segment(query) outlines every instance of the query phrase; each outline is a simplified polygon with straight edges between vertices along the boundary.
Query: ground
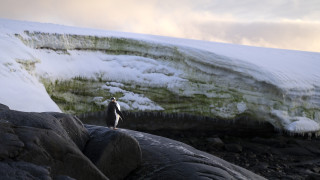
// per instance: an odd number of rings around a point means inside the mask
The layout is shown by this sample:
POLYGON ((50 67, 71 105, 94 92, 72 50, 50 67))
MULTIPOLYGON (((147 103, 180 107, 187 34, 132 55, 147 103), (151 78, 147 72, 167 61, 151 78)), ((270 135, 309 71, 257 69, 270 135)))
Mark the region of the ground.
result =
POLYGON ((210 134, 203 132, 177 131, 148 131, 151 133, 163 136, 183 142, 192 146, 200 150, 208 152, 227 161, 238 165, 265 177, 268 179, 320 179, 320 160, 319 156, 320 152, 320 139, 316 138, 311 138, 298 136, 294 137, 279 133, 262 137, 253 136, 249 137, 244 137, 216 134, 210 134))

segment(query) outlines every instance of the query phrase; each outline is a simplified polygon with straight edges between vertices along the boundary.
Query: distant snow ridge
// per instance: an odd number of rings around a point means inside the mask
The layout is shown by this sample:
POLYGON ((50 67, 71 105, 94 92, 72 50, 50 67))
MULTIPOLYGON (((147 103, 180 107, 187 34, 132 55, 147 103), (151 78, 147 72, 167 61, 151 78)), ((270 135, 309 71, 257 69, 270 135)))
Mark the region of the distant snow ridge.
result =
MULTIPOLYGON (((103 31, 77 28, 55 25, 4 20, 0 20, 0 83, 6 85, 0 88, 0 101, 13 109, 33 111, 60 111, 58 106, 50 99, 39 79, 70 79, 78 76, 90 78, 98 78, 114 84, 108 84, 104 87, 111 93, 119 93, 123 96, 118 98, 122 106, 130 110, 162 110, 170 112, 183 112, 227 119, 235 119, 245 115, 254 119, 269 122, 277 128, 297 133, 316 132, 320 131, 320 54, 318 53, 252 47, 165 37, 103 31)), ((103 101, 100 97, 91 100, 103 101)))

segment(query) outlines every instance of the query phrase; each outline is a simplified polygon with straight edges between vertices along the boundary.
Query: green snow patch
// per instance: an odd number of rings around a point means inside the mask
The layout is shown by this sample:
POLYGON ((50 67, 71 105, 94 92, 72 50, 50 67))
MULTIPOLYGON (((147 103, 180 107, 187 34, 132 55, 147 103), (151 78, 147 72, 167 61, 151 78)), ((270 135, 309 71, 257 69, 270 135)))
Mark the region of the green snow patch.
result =
POLYGON ((104 108, 102 105, 98 104, 94 101, 93 101, 95 97, 99 96, 105 98, 110 97, 108 96, 112 95, 100 88, 102 83, 93 79, 88 79, 84 77, 75 77, 69 80, 54 80, 46 79, 42 78, 41 80, 45 87, 52 100, 56 102, 56 103, 63 112, 73 114, 78 114, 88 112, 93 112, 103 110, 104 108))
POLYGON ((38 59, 26 59, 28 60, 20 59, 16 59, 16 62, 20 64, 21 64, 22 68, 24 68, 29 74, 34 75, 34 71, 36 68, 36 63, 40 63, 41 61, 38 59))
POLYGON ((83 77, 75 77, 69 80, 51 80, 42 78, 41 81, 45 86, 47 91, 50 96, 57 104, 63 112, 74 114, 80 114, 90 112, 102 111, 106 108, 109 102, 110 97, 116 97, 122 108, 124 110, 140 111, 147 110, 163 110, 163 108, 152 101, 143 94, 139 94, 140 91, 137 91, 133 88, 124 88, 132 85, 110 82, 102 82, 95 78, 90 79, 83 77), (129 91, 126 89, 131 89, 134 91, 129 91), (116 84, 117 86, 113 85, 116 84))
POLYGON ((209 97, 203 94, 183 95, 183 93, 176 93, 160 87, 152 87, 108 81, 102 81, 95 79, 90 79, 83 77, 75 77, 69 80, 60 80, 50 81, 52 80, 42 78, 42 81, 46 88, 48 93, 57 104, 63 112, 74 114, 80 114, 90 112, 102 111, 106 108, 110 97, 116 97, 123 110, 136 111, 162 111, 168 113, 185 113, 202 116, 217 117, 224 119, 231 119, 246 114, 250 114, 247 110, 246 104, 240 94, 221 92, 216 92, 217 95, 209 97))

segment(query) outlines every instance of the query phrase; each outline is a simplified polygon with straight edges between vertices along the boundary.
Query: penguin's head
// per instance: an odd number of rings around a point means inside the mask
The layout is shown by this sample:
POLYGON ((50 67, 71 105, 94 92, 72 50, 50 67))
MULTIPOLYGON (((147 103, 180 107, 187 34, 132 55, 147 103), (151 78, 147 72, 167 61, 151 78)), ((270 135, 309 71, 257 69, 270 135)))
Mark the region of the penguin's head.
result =
POLYGON ((116 101, 116 99, 117 98, 113 97, 109 99, 112 101, 116 101))

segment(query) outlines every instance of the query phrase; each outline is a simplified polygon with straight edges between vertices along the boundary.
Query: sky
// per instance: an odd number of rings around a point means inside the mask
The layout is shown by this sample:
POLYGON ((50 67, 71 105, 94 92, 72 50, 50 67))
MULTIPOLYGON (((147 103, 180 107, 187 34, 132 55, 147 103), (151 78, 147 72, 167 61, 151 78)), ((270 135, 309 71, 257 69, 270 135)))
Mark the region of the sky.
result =
POLYGON ((0 18, 21 20, 50 23, 116 31, 150 34, 183 38, 229 43, 256 46, 286 49, 320 52, 320 0, 173 0, 57 0, 0 0, 0 18))

